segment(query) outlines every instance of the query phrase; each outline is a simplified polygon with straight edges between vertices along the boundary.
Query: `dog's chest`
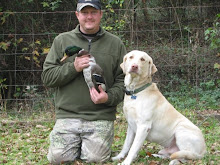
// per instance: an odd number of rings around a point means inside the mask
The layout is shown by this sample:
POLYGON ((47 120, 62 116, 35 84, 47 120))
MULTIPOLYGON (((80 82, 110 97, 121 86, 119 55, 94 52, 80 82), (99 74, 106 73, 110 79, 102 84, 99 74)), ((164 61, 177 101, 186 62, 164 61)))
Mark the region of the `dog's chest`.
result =
POLYGON ((131 104, 126 104, 125 106, 124 104, 123 111, 127 121, 132 129, 133 129, 135 132, 137 128, 138 114, 135 107, 131 104))
POLYGON ((141 120, 145 120, 147 118, 148 112, 144 112, 145 106, 145 102, 144 104, 141 100, 141 97, 139 95, 135 95, 136 97, 135 99, 131 98, 131 96, 130 95, 126 95, 124 101, 124 105, 123 110, 127 120, 128 120, 128 122, 136 123, 140 121, 141 120))

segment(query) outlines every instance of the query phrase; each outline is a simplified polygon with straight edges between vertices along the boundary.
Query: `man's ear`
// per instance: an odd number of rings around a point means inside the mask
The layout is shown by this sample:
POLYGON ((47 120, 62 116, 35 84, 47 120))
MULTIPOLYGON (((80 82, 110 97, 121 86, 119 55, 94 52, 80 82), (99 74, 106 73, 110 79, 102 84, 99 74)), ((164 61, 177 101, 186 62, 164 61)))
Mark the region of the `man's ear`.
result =
POLYGON ((101 17, 102 19, 103 16, 103 11, 102 10, 100 11, 101 17))
POLYGON ((75 11, 75 14, 78 20, 78 18, 79 12, 75 11))

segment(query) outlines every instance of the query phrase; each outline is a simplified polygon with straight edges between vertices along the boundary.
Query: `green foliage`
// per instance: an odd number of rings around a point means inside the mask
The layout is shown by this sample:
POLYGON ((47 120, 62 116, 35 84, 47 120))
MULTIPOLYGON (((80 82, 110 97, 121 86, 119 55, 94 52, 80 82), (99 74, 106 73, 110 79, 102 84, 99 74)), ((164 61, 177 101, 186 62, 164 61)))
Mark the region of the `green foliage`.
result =
POLYGON ((4 101, 3 102, 3 98, 5 98, 5 90, 7 90, 7 85, 5 83, 7 79, 5 78, 0 77, 0 110, 2 110, 6 111, 6 103, 8 102, 4 101))
POLYGON ((212 80, 205 82, 201 82, 199 86, 193 86, 189 83, 183 80, 180 80, 181 85, 179 86, 179 90, 177 91, 173 91, 169 90, 173 88, 167 87, 165 92, 164 93, 168 100, 178 109, 184 110, 187 109, 196 109, 203 110, 210 109, 214 109, 218 110, 219 109, 220 95, 220 90, 219 85, 220 85, 219 81, 215 82, 212 80))
POLYGON ((4 41, 0 42, 0 49, 3 49, 6 53, 7 51, 9 52, 16 49, 21 49, 21 52, 25 54, 21 57, 29 61, 33 60, 34 64, 39 68, 41 67, 40 64, 40 56, 43 55, 47 54, 49 52, 49 48, 45 46, 42 46, 41 41, 37 39, 36 41, 31 43, 27 46, 27 44, 25 44, 29 41, 26 41, 22 38, 20 38, 16 39, 15 36, 11 35, 4 41), (32 54, 32 56, 26 55, 31 52, 32 54))
POLYGON ((37 92, 38 89, 37 86, 33 85, 29 85, 25 88, 24 93, 24 97, 27 98, 34 98, 41 97, 37 92))
POLYGON ((0 87, 2 88, 6 88, 6 85, 5 87, 4 83, 6 80, 6 78, 1 78, 0 76, 0 87))
POLYGON ((14 14, 12 12, 8 11, 7 11, 3 13, 2 14, 2 10, 0 7, 0 16, 1 24, 4 24, 5 23, 7 18, 12 14, 14 14))
POLYGON ((41 3, 43 7, 43 8, 48 9, 53 11, 57 9, 58 8, 59 8, 61 2, 62 4, 62 0, 46 0, 42 2, 41 3))
POLYGON ((202 83, 200 83, 200 87, 197 89, 193 89, 195 90, 194 93, 196 92, 198 96, 199 100, 199 104, 196 106, 201 107, 201 109, 219 109, 220 95, 220 90, 219 85, 220 85, 218 81, 216 85, 213 80, 210 80, 210 81, 202 83))
POLYGON ((115 4, 120 6, 121 8, 124 2, 124 0, 108 0, 108 4, 114 5, 115 4))
POLYGON ((20 87, 16 87, 16 91, 15 91, 13 96, 16 98, 20 98, 18 97, 22 96, 22 91, 20 87))
MULTIPOLYGON (((124 30, 125 26, 125 20, 123 19, 116 19, 114 18, 117 13, 116 14, 114 8, 113 10, 113 5, 119 3, 117 0, 117 2, 115 1, 111 1, 110 3, 105 6, 106 10, 104 14, 104 16, 103 20, 105 20, 102 24, 103 28, 108 31, 115 32, 124 30)), ((120 4, 119 7, 122 8, 123 1, 120 1, 120 4)))
MULTIPOLYGON (((217 14, 215 19, 213 23, 213 27, 209 27, 206 31, 205 29, 205 41, 206 39, 209 43, 210 41, 210 48, 216 50, 217 50, 217 56, 220 57, 220 13, 218 14, 217 14)), ((215 70, 216 68, 220 74, 220 65, 219 63, 215 63, 214 66, 215 70)))
POLYGON ((105 10, 102 21, 102 25, 103 29, 112 33, 116 35, 121 38, 126 46, 128 46, 128 42, 125 38, 125 35, 122 33, 125 29, 126 31, 127 17, 125 16, 121 17, 117 17, 118 15, 119 10, 115 10, 115 8, 123 9, 124 0, 109 0, 105 6, 105 10))
POLYGON ((27 53, 32 51, 32 55, 34 56, 30 57, 32 56, 23 55, 23 56, 26 60, 31 61, 33 60, 34 64, 39 68, 41 67, 40 62, 41 64, 40 58, 49 52, 49 48, 45 46, 43 46, 41 42, 43 41, 37 39, 36 41, 28 45, 28 47, 23 47, 22 50, 23 53, 27 53))
POLYGON ((23 38, 15 39, 13 36, 9 38, 9 40, 4 41, 0 42, 0 49, 4 49, 2 50, 6 51, 10 48, 14 49, 12 48, 18 46, 18 44, 20 44, 23 40, 23 38))
POLYGON ((210 48, 213 49, 218 49, 219 53, 220 51, 220 13, 216 15, 216 19, 214 20, 213 27, 209 27, 206 31, 205 29, 205 40, 209 41, 210 43, 210 48))

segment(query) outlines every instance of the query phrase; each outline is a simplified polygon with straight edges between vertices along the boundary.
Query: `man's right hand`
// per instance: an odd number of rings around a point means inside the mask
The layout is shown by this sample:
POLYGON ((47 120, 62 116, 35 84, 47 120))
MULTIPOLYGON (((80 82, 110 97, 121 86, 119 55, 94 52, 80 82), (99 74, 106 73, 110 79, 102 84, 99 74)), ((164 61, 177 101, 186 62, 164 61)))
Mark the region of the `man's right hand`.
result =
POLYGON ((74 65, 77 72, 80 72, 85 68, 89 66, 89 57, 90 59, 89 55, 82 55, 84 56, 77 57, 75 58, 74 65))

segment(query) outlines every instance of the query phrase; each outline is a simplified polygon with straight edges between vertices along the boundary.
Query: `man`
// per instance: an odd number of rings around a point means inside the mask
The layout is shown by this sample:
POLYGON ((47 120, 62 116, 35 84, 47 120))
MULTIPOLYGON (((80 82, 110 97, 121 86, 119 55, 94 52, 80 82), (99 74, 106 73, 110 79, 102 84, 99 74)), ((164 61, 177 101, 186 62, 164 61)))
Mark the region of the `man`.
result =
POLYGON ((60 34, 55 38, 49 53, 46 58, 43 68, 42 78, 44 85, 55 88, 55 110, 57 119, 54 127, 50 135, 50 144, 48 156, 48 160, 53 164, 58 164, 66 162, 73 162, 77 157, 87 162, 103 162, 109 160, 111 152, 111 146, 114 134, 114 126, 113 121, 115 120, 116 106, 123 100, 124 92, 124 88, 123 81, 124 77, 120 67, 123 57, 126 53, 125 47, 119 38, 107 32, 100 27, 100 22, 103 14, 101 10, 101 4, 99 0, 78 0, 76 15, 79 23, 74 30, 60 34), (84 55, 80 57, 71 56, 63 64, 60 61, 64 54, 65 48, 74 45, 83 48, 95 57, 96 61, 104 71, 104 75, 107 89, 106 92, 99 86, 100 93, 94 88, 89 90, 83 76, 82 70, 89 66, 89 55, 84 55))

